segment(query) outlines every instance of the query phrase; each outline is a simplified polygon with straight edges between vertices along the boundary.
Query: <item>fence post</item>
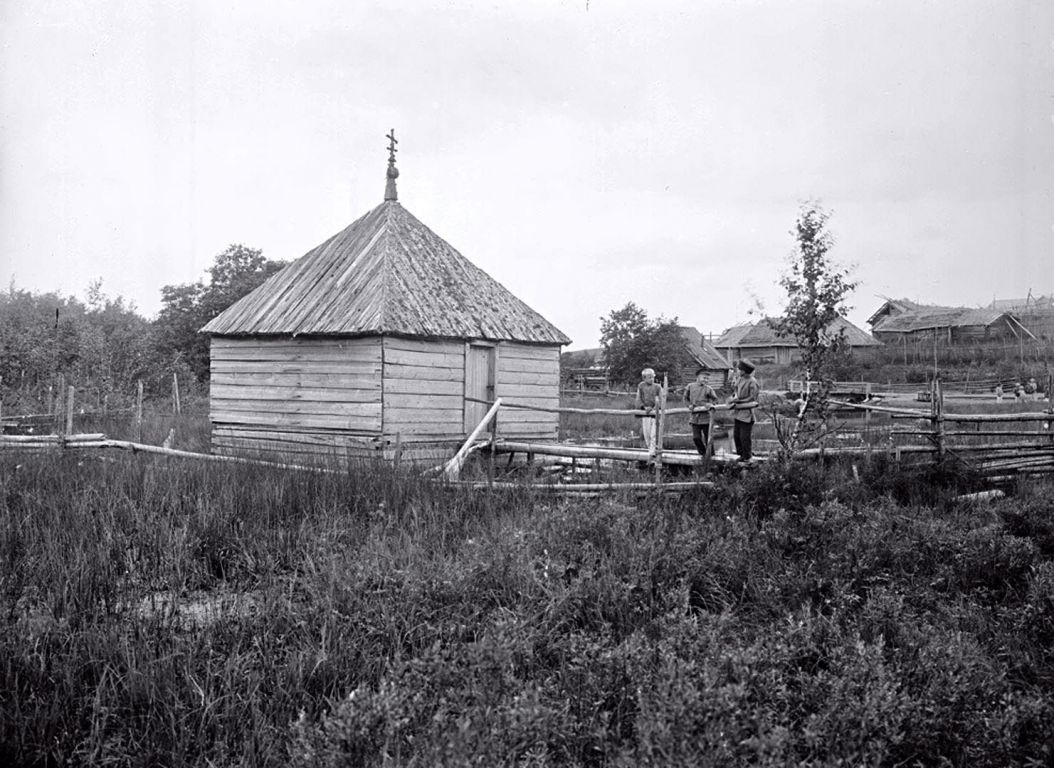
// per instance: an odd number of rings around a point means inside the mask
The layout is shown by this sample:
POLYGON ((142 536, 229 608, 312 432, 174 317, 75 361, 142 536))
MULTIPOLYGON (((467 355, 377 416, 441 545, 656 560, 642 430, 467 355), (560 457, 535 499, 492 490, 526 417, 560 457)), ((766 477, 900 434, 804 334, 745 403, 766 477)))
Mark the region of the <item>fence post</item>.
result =
POLYGON ((66 386, 64 374, 59 374, 57 384, 57 388, 55 392, 54 409, 53 413, 54 417, 54 426, 55 432, 61 432, 64 422, 64 412, 66 401, 66 386))
POLYGON ((136 428, 137 442, 142 443, 143 405, 143 383, 140 378, 137 382, 137 395, 135 415, 135 424, 136 428))
POLYGON ((708 416, 709 422, 706 445, 704 451, 704 470, 709 472, 711 463, 711 456, 713 449, 713 444, 715 425, 715 410, 711 408, 708 416))
POLYGON ((936 442, 936 454, 938 463, 943 461, 945 453, 944 436, 943 391, 939 376, 934 378, 932 395, 935 434, 936 442))
POLYGON ((3 407, 3 378, 4 377, 0 376, 0 434, 2 434, 3 429, 2 425, 3 407))
POLYGON ((1051 442, 1054 442, 1054 416, 1054 373, 1048 373, 1046 388, 1046 392, 1048 403, 1047 410, 1051 417, 1046 423, 1047 428, 1051 442))
POLYGON ((658 412, 656 416, 655 451, 655 480, 656 486, 662 486, 662 469, 663 439, 665 423, 665 415, 667 394, 668 376, 664 374, 663 385, 657 401, 658 412))
POLYGON ((172 381, 173 413, 177 415, 181 414, 180 394, 179 391, 178 374, 173 371, 172 381))
MULTIPOLYGON (((865 433, 866 437, 865 441, 868 446, 870 452, 872 421, 872 412, 870 408, 865 410, 864 415, 865 433)), ((870 382, 865 382, 865 402, 870 402, 872 395, 872 386, 870 382)))
POLYGON ((64 434, 68 436, 73 433, 73 419, 75 399, 75 389, 71 384, 68 388, 68 395, 65 428, 64 434))

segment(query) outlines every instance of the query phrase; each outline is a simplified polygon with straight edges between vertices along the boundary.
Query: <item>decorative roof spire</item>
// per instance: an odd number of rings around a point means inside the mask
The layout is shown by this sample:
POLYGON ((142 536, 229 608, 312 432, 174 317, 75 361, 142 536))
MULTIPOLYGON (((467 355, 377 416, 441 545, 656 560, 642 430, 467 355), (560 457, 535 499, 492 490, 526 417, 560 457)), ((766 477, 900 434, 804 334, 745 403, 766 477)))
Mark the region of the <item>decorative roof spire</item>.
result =
POLYGON ((388 151, 389 155, 387 173, 387 178, 384 201, 397 201, 397 197, 396 180, 399 176, 399 172, 395 165, 395 154, 398 150, 396 148, 397 141, 394 136, 394 129, 391 129, 390 133, 385 136, 389 139, 388 151))

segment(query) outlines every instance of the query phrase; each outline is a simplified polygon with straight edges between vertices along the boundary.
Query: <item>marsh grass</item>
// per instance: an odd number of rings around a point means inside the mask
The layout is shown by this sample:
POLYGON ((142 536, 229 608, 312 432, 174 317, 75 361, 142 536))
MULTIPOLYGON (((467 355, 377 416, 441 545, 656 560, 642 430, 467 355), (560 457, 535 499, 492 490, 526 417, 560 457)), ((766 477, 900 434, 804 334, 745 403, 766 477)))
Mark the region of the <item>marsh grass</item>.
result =
POLYGON ((0 763, 7 765, 915 765, 1041 765, 1050 760, 1054 647, 1054 512, 1049 485, 1022 486, 1016 498, 981 507, 953 501, 971 479, 921 468, 907 475, 879 458, 852 471, 841 465, 772 466, 681 497, 557 501, 530 491, 471 492, 430 482, 411 470, 364 463, 339 476, 84 453, 65 456, 0 457, 0 763))

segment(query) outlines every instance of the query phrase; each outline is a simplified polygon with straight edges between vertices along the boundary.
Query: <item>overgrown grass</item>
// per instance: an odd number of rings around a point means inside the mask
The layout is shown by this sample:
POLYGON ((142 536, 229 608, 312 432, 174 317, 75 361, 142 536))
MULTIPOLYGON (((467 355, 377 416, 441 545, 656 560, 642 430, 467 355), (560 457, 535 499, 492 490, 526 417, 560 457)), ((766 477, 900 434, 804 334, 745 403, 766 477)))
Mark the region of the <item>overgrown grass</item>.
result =
POLYGON ((0 678, 0 763, 14 765, 894 765, 1042 765, 1051 760, 1054 675, 1054 510, 1050 484, 1024 487, 1016 498, 981 507, 954 501, 963 479, 947 474, 901 475, 880 459, 858 465, 859 482, 846 466, 769 467, 684 497, 555 501, 523 490, 495 495, 437 486, 410 472, 380 465, 358 467, 341 476, 83 454, 0 459, 0 678))
MULTIPOLYGON (((560 415, 560 440, 587 441, 599 438, 626 446, 643 447, 643 439, 639 420, 630 415, 603 414, 599 415, 579 414, 560 415), (624 438, 617 442, 611 438, 624 438)), ((634 396, 609 397, 564 395, 561 400, 561 407, 592 409, 614 409, 632 411, 634 407, 634 396)), ((694 449, 690 436, 691 430, 687 414, 672 414, 667 416, 664 429, 664 447, 678 449, 694 449)), ((717 423, 720 439, 725 440, 729 430, 730 418, 725 414, 719 414, 717 423)), ((669 408, 683 408, 682 394, 670 394, 669 408)))

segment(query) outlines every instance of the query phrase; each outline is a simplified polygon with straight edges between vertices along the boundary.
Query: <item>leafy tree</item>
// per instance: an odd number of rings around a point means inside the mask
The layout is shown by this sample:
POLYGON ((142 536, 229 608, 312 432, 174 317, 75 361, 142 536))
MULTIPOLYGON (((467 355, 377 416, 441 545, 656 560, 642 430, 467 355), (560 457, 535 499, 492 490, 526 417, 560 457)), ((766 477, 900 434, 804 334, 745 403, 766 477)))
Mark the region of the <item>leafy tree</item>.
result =
POLYGON ((778 333, 795 338, 800 351, 806 379, 814 383, 808 400, 789 442, 792 449, 804 439, 813 439, 820 435, 827 418, 829 394, 835 371, 846 364, 850 349, 842 329, 832 332, 834 322, 847 314, 846 299, 858 283, 850 279, 848 270, 836 264, 829 255, 835 241, 827 227, 831 214, 815 203, 806 203, 801 208, 792 234, 797 244, 788 271, 779 282, 787 294, 788 301, 784 314, 773 323, 778 333))
POLYGON ((207 336, 199 332, 200 328, 235 302, 253 290, 286 264, 264 258, 261 250, 233 244, 215 258, 214 264, 208 269, 209 281, 167 286, 162 287, 162 308, 155 322, 155 346, 158 356, 166 368, 188 367, 199 381, 207 381, 209 374, 209 348, 207 336))
POLYGON ((46 392, 60 374, 81 393, 77 399, 101 402, 113 393, 130 392, 136 378, 142 375, 149 355, 149 323, 121 298, 111 299, 104 294, 100 280, 88 288, 87 303, 52 292, 40 294, 10 286, 7 292, 0 294, 0 374, 3 378, 4 400, 23 409, 36 410, 46 403, 46 392))
POLYGON ((562 369, 583 368, 587 368, 595 365, 598 361, 599 353, 592 350, 578 350, 574 351, 562 352, 560 360, 560 364, 562 369))
POLYGON ((662 318, 650 319, 645 311, 634 303, 629 301, 623 308, 613 311, 606 317, 601 319, 601 343, 609 377, 612 381, 629 384, 638 380, 641 370, 646 367, 654 367, 660 380, 664 372, 669 375, 671 384, 679 384, 680 372, 688 362, 688 352, 676 318, 668 319, 662 318))
POLYGON ((134 304, 125 302, 123 297, 110 298, 102 290, 102 281, 98 280, 89 285, 83 327, 80 337, 79 355, 82 359, 81 372, 86 383, 93 387, 99 400, 115 391, 131 394, 134 380, 144 377, 152 366, 151 356, 150 323, 136 311, 134 304))

